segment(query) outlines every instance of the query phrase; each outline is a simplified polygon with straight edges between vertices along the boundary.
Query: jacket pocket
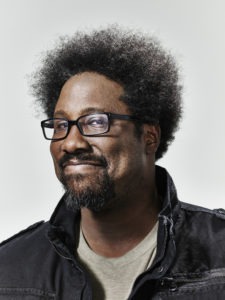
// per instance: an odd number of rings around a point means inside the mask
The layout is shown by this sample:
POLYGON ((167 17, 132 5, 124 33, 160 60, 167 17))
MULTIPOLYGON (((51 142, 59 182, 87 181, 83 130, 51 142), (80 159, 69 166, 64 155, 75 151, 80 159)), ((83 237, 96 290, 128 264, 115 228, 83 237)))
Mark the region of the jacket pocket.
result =
POLYGON ((157 294, 156 296, 151 299, 156 300, 204 300, 224 300, 225 298, 225 285, 213 285, 215 286, 205 287, 197 287, 189 289, 180 289, 176 291, 170 292, 172 291, 157 294))
POLYGON ((37 289, 33 288, 0 288, 0 300, 53 300, 55 299, 55 295, 52 293, 37 289))
POLYGON ((169 284, 165 284, 164 290, 156 294, 152 299, 155 300, 203 300, 201 299, 208 300, 225 300, 225 277, 223 273, 219 276, 215 276, 216 274, 211 273, 208 279, 199 279, 195 278, 183 280, 171 280, 169 284))

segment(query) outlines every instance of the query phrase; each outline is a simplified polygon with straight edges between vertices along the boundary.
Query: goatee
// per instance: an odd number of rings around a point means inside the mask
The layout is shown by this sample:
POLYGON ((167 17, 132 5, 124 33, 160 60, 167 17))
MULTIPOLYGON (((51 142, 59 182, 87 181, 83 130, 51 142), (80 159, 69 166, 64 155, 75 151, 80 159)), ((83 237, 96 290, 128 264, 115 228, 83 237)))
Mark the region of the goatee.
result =
POLYGON ((88 153, 77 153, 77 155, 73 155, 67 154, 61 159, 59 164, 60 168, 60 180, 64 188, 67 195, 66 201, 68 208, 74 211, 85 207, 93 211, 98 212, 104 209, 111 201, 115 196, 114 183, 111 179, 108 173, 108 165, 106 159, 102 156, 96 156, 92 154, 88 153), (79 161, 91 161, 96 162, 100 165, 99 170, 95 175, 79 174, 72 174, 66 175, 63 171, 64 163, 71 159, 75 158, 79 161))
POLYGON ((75 211, 85 207, 95 212, 99 212, 105 209, 107 206, 115 196, 114 185, 110 178, 106 172, 103 173, 105 174, 96 176, 93 181, 89 176, 79 175, 71 175, 64 178, 66 183, 63 185, 67 195, 66 199, 66 203, 69 209, 75 211), (85 180, 89 181, 89 184, 82 184, 85 180))

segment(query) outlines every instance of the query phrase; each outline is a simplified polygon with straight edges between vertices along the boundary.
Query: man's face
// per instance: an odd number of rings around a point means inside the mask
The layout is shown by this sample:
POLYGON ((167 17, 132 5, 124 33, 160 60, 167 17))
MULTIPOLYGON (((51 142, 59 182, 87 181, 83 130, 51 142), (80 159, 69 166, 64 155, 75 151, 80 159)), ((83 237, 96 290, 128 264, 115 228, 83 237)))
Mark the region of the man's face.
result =
MULTIPOLYGON (((138 138, 135 131, 135 126, 132 121, 115 119, 111 121, 110 131, 100 136, 90 137, 82 136, 77 127, 72 125, 68 136, 63 140, 52 142, 50 147, 57 177, 61 181, 69 195, 70 201, 69 205, 76 208, 83 207, 87 207, 95 211, 115 205, 120 205, 120 201, 129 196, 130 191, 139 185, 148 172, 145 144, 142 137, 138 138)), ((130 115, 129 109, 120 99, 124 91, 121 85, 97 73, 85 72, 70 78, 65 84, 62 89, 57 103, 55 109, 54 117, 58 117, 65 118, 69 120, 75 120, 81 116, 86 114, 107 112, 130 115)))

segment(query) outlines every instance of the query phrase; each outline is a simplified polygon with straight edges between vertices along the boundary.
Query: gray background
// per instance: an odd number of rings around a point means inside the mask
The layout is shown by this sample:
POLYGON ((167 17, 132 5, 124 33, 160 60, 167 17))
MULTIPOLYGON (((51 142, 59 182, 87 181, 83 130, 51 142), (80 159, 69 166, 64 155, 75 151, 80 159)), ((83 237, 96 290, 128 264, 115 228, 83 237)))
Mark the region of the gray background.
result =
POLYGON ((45 117, 41 115, 36 116, 32 98, 29 94, 26 75, 31 73, 38 66, 40 52, 52 46, 56 38, 62 34, 71 34, 78 29, 88 29, 116 22, 120 24, 138 29, 158 36, 162 42, 176 57, 181 67, 184 86, 184 101, 185 115, 175 141, 159 164, 166 167, 175 181, 178 191, 179 198, 183 201, 194 203, 211 208, 224 207, 225 183, 225 143, 224 139, 225 119, 225 90, 224 86, 225 70, 225 2, 221 0, 141 0, 137 1, 125 0, 104 1, 50 0, 0 0, 0 34, 1 38, 0 57, 1 140, 0 155, 0 241, 39 220, 48 219, 62 194, 62 188, 55 177, 49 150, 49 143, 43 139, 40 126, 40 120, 45 117))

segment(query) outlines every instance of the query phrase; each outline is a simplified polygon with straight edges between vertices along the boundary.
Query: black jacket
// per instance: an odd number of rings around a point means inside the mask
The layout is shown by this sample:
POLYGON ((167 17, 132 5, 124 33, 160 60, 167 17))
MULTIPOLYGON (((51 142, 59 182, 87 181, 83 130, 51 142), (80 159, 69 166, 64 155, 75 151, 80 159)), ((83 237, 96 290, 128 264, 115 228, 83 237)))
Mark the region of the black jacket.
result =
MULTIPOLYGON (((129 299, 141 300, 148 299, 175 299, 179 300, 192 299, 212 300, 217 299, 225 300, 225 217, 223 211, 214 211, 180 202, 177 198, 176 191, 172 180, 165 169, 157 167, 157 180, 158 188, 163 198, 163 208, 159 215, 159 225, 156 257, 150 269, 138 277, 135 281, 129 299)), ((49 222, 39 222, 4 242, 0 245, 0 300, 29 300, 50 299, 65 300, 92 299, 91 287, 87 276, 77 261, 75 251, 77 242, 76 229, 79 225, 80 214, 68 211, 62 198, 49 222)))

